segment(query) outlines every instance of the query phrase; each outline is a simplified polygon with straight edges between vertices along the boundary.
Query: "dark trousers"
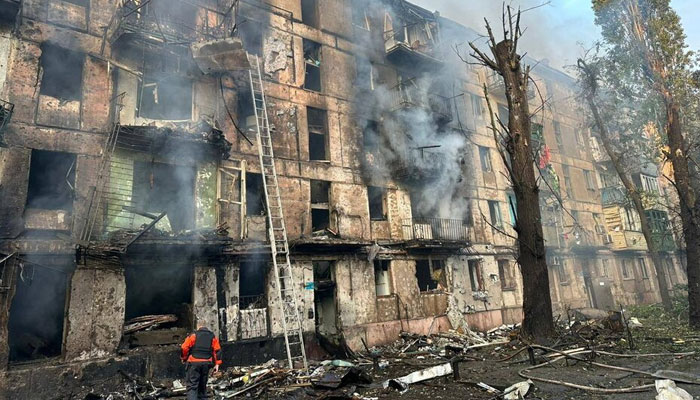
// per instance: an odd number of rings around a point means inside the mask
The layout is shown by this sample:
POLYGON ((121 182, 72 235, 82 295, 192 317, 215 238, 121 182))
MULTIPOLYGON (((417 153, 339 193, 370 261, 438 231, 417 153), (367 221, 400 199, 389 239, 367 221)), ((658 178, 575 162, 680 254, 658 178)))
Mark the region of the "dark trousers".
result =
POLYGON ((209 370, 212 364, 208 362, 188 362, 186 365, 186 378, 187 400, 206 400, 207 396, 206 387, 208 378, 209 370))

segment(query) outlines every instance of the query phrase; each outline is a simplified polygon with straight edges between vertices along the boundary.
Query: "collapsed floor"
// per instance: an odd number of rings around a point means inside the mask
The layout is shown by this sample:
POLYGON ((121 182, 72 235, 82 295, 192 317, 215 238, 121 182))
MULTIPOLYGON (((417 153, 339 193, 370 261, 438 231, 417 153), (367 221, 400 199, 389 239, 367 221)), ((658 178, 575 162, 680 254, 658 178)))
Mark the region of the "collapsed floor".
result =
MULTIPOLYGON (((652 312, 647 307, 632 310, 639 318, 626 319, 619 313, 606 314, 597 310, 578 312, 566 321, 560 321, 560 337, 548 346, 523 345, 518 338, 517 326, 504 326, 485 334, 465 334, 454 331, 426 336, 407 334, 391 345, 373 348, 338 359, 313 362, 308 370, 290 370, 283 367, 284 363, 273 359, 255 367, 229 367, 210 378, 209 390, 215 399, 241 398, 286 399, 441 399, 464 398, 477 399, 514 398, 528 388, 525 398, 553 399, 570 398, 609 399, 636 399, 656 392, 655 384, 670 379, 692 396, 700 396, 700 375, 695 374, 700 357, 700 337, 687 329, 678 319, 652 312), (508 389, 518 383, 513 392, 508 389), (529 386, 525 377, 531 378, 529 386)), ((64 387, 58 398, 87 399, 185 399, 182 379, 147 379, 135 369, 106 368, 112 372, 90 382, 76 380, 73 385, 64 387)))

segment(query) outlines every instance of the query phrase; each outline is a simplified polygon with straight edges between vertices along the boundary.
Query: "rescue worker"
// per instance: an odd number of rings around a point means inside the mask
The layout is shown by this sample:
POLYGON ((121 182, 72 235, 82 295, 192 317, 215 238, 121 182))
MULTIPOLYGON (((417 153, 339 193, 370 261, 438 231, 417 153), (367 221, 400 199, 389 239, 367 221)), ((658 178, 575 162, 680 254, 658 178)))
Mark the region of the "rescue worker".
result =
POLYGON ((215 373, 219 371, 219 366, 222 362, 221 357, 221 347, 218 339, 213 332, 209 330, 204 326, 199 326, 195 332, 187 337, 181 346, 181 358, 183 363, 186 363, 186 378, 187 400, 207 400, 207 382, 210 369, 212 365, 215 373))

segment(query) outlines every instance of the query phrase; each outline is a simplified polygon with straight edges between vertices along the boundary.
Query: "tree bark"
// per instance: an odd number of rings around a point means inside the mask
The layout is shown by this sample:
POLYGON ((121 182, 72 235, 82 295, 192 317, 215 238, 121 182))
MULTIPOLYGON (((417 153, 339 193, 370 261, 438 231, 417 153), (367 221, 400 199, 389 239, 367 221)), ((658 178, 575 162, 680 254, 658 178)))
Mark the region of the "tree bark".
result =
POLYGON ((662 92, 666 109, 666 122, 665 127, 667 135, 669 148, 669 157, 673 167, 674 184, 679 195, 681 221, 686 245, 689 312, 689 325, 694 328, 700 328, 700 222, 698 218, 698 210, 700 210, 700 204, 691 184, 691 176, 687 156, 687 147, 682 132, 680 118, 679 107, 669 89, 662 92))
MULTIPOLYGON (((594 122, 600 135, 603 146, 611 161, 635 209, 640 217, 642 232, 647 244, 648 251, 652 259, 657 278, 657 282, 663 306, 668 312, 672 307, 671 299, 666 281, 666 273, 658 249, 657 244, 653 239, 652 231, 647 217, 641 196, 638 191, 631 178, 623 166, 622 157, 616 152, 606 124, 604 123, 594 98, 595 93, 591 90, 585 97, 592 114, 594 122)), ((582 72, 587 75, 586 80, 597 79, 587 70, 585 65, 580 65, 582 72)), ((595 81, 591 84, 595 85, 595 81)))
POLYGON ((524 318, 521 332, 534 340, 551 336, 554 331, 552 306, 539 199, 539 191, 534 166, 534 157, 531 145, 531 126, 529 107, 527 99, 528 73, 522 71, 520 56, 516 54, 513 41, 507 39, 498 43, 493 51, 498 71, 503 77, 509 112, 508 129, 505 146, 510 158, 511 164, 509 170, 517 205, 517 221, 515 229, 518 234, 518 242, 519 250, 518 259, 523 279, 523 306, 524 318))

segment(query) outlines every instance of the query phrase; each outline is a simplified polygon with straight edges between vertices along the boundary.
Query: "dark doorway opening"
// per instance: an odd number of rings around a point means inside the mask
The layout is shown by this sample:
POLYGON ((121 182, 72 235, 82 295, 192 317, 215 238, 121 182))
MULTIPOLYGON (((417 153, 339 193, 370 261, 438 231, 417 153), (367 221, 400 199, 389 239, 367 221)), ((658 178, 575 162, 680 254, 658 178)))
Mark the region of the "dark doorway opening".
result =
POLYGON ((194 167, 179 166, 161 163, 136 161, 134 165, 133 182, 133 192, 134 206, 141 211, 157 214, 165 211, 173 232, 177 232, 194 228, 194 191, 196 172, 194 167))
POLYGON ((319 261, 313 262, 315 309, 315 325, 318 332, 322 335, 331 335, 337 333, 336 316, 337 318, 337 308, 335 300, 335 275, 333 262, 329 261, 319 261))
POLYGON ((162 328, 177 327, 192 329, 192 289, 193 269, 191 265, 167 263, 158 265, 130 265, 125 268, 126 292, 126 299, 125 320, 130 320, 134 318, 149 315, 165 315, 172 314, 177 317, 177 321, 159 326, 162 328))
POLYGON ((248 261, 240 263, 239 290, 239 305, 240 309, 258 309, 266 307, 266 295, 265 291, 267 271, 267 262, 263 261, 248 261))
POLYGON ((262 174, 246 172, 246 216, 254 216, 265 215, 265 209, 264 192, 262 174))
POLYGON ((63 333, 69 277, 74 266, 65 266, 48 268, 34 264, 24 263, 18 270, 15 287, 15 291, 11 306, 8 325, 9 335, 9 362, 16 362, 28 361, 60 356, 62 352, 63 333))
POLYGON ((73 191, 75 184, 75 168, 76 158, 75 154, 38 150, 32 150, 26 208, 71 211, 73 206, 73 191))

